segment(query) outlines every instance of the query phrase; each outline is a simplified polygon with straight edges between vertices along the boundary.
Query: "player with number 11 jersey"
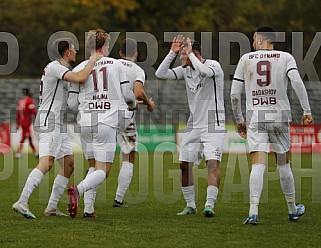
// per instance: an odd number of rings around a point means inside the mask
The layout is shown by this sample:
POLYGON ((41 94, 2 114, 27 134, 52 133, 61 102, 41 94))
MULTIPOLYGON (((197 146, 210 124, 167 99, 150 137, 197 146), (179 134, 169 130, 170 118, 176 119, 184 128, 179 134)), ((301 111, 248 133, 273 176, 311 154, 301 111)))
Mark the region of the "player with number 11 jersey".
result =
MULTIPOLYGON (((80 86, 72 85, 74 89, 70 89, 68 92, 75 91, 75 87, 79 86, 79 94, 78 98, 79 104, 78 108, 79 112, 79 117, 78 122, 80 126, 94 126, 98 123, 103 123, 116 128, 118 124, 118 112, 121 105, 122 94, 120 85, 128 83, 126 72, 120 61, 109 57, 104 57, 95 63, 96 64, 85 84, 80 86)), ((77 66, 74 71, 80 70, 86 65, 86 61, 77 66)))

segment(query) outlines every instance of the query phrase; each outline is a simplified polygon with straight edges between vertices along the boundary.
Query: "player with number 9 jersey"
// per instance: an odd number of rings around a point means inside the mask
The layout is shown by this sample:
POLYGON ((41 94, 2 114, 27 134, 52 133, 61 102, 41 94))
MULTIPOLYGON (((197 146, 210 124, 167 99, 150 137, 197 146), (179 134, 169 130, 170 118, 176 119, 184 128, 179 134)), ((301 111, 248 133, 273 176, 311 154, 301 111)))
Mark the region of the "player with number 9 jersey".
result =
MULTIPOLYGON (((264 122, 268 121, 285 122, 291 122, 291 110, 289 100, 287 96, 287 91, 288 79, 290 78, 294 89, 301 88, 303 83, 298 72, 297 66, 293 56, 286 52, 275 50, 257 50, 243 55, 238 64, 234 75, 233 82, 234 88, 237 84, 237 82, 241 83, 240 86, 245 85, 247 117, 247 122, 264 122)), ((305 113, 310 113, 310 108, 305 90, 299 91, 298 90, 301 103, 305 113)), ((237 123, 242 122, 242 117, 236 118, 237 123)))
POLYGON ((253 47, 256 51, 245 54, 242 56, 237 66, 234 76, 231 89, 231 101, 233 113, 237 124, 237 130, 241 137, 247 139, 248 143, 248 148, 251 155, 252 165, 249 181, 250 195, 250 205, 249 214, 243 224, 258 224, 258 216, 259 204, 263 186, 264 171, 265 171, 268 153, 272 150, 275 154, 276 162, 280 177, 280 182, 282 190, 288 205, 289 221, 296 221, 305 213, 305 207, 301 204, 296 206, 294 177, 290 165, 290 136, 291 108, 289 100, 287 96, 287 87, 289 79, 293 88, 299 99, 303 112, 303 116, 302 121, 305 126, 313 122, 307 92, 298 71, 296 63, 293 56, 286 52, 279 51, 274 49, 274 45, 277 35, 274 29, 269 26, 262 26, 257 29, 253 36, 253 47), (241 107, 241 95, 244 84, 245 85, 246 103, 246 124, 243 117, 241 107))

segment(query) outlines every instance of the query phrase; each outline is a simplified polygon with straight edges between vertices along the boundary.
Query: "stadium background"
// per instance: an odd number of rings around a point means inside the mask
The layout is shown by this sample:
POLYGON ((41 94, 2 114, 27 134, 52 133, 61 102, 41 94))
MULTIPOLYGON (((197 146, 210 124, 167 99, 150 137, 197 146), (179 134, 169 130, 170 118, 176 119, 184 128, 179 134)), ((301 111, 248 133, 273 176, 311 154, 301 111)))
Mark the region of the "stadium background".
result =
MULTIPOLYGON (((156 107, 153 113, 149 113, 143 105, 137 113, 137 123, 140 127, 140 132, 144 140, 139 141, 148 147, 148 143, 155 143, 147 150, 152 151, 159 144, 163 142, 170 142, 175 143, 179 136, 180 131, 184 131, 184 124, 187 121, 189 114, 186 91, 184 81, 167 81, 166 80, 147 80, 146 85, 146 91, 151 98, 155 101, 156 107), (159 133, 158 141, 151 141, 153 135, 159 133)), ((0 107, 0 123, 7 123, 10 127, 11 135, 11 144, 13 149, 16 149, 20 134, 16 130, 15 122, 16 114, 16 104, 19 98, 22 97, 22 89, 26 87, 30 88, 37 106, 38 102, 39 78, 34 79, 0 79, 0 92, 1 96, 0 107)), ((321 99, 321 83, 317 81, 309 82, 305 83, 307 89, 312 110, 316 126, 315 140, 311 139, 306 142, 320 143, 321 139, 321 135, 319 135, 319 124, 321 121, 321 113, 319 103, 319 99, 321 99)), ((232 134, 233 130, 233 121, 230 102, 230 91, 231 81, 225 81, 225 88, 224 90, 225 96, 226 120, 229 132, 226 142, 224 152, 228 152, 231 142, 244 144, 238 135, 232 134)), ((292 106, 293 124, 300 124, 302 113, 302 109, 294 91, 289 83, 288 95, 292 106)), ((75 122, 76 113, 70 110, 66 112, 65 122, 73 125, 75 122)), ((245 99, 243 93, 243 114, 245 111, 245 99)), ((80 144, 79 139, 74 136, 73 142, 80 144)), ((169 145, 168 150, 175 151, 175 146, 169 145)), ((69 127, 68 131, 71 135, 74 129, 69 127)), ((302 129, 297 131, 302 134, 302 129)))
MULTIPOLYGON (((71 0, 67 2, 62 0, 1 0, 0 5, 1 13, 0 17, 1 29, 0 49, 2 52, 0 58, 0 92, 1 96, 0 107, 0 123, 8 122, 13 133, 15 129, 15 104, 21 96, 21 88, 29 87, 37 104, 38 96, 39 79, 45 66, 50 60, 47 53, 47 47, 50 36, 59 31, 67 31, 75 35, 79 43, 79 51, 77 57, 77 64, 85 58, 84 43, 85 32, 96 27, 100 27, 114 34, 117 39, 113 40, 114 44, 111 48, 111 56, 118 58, 119 42, 129 34, 132 35, 136 32, 144 32, 137 37, 150 34, 146 39, 151 47, 147 47, 143 42, 138 43, 140 53, 138 61, 146 71, 148 80, 146 86, 148 94, 156 101, 155 113, 149 114, 144 108, 139 111, 137 120, 138 124, 148 125, 153 122, 160 131, 160 125, 167 124, 177 126, 187 121, 188 111, 184 82, 171 82, 156 80, 153 73, 170 48, 170 42, 165 42, 165 32, 191 32, 203 45, 204 57, 218 60, 221 64, 225 74, 225 102, 227 123, 233 124, 229 93, 233 71, 241 55, 246 51, 235 42, 227 43, 223 36, 235 31, 246 38, 249 50, 252 36, 257 26, 269 24, 284 34, 284 42, 277 43, 276 48, 294 53, 297 60, 300 73, 304 80, 307 88, 316 125, 321 122, 321 113, 318 102, 321 96, 321 85, 320 81, 321 69, 320 37, 321 23, 321 17, 317 11, 319 5, 318 1, 287 0, 265 1, 250 0, 244 1, 222 0, 210 0, 202 2, 197 0, 172 2, 166 1, 109 0, 105 1, 95 0, 71 0), (4 36, 10 33, 16 38, 18 49, 8 51, 8 47, 4 40, 4 36), (14 71, 6 71, 4 67, 10 58, 18 54, 18 64, 14 71), (144 67, 144 62, 152 57, 152 64, 144 67)), ((302 112, 295 94, 289 85, 289 97, 291 101, 294 123, 299 123, 302 112)), ((72 114, 67 119, 72 122, 72 114)))
MULTIPOLYGON (((170 48, 170 42, 165 42, 165 32, 191 32, 203 45, 204 57, 219 60, 225 73, 225 102, 227 123, 233 124, 229 95, 231 80, 235 66, 243 52, 248 52, 236 42, 228 42, 224 37, 236 38, 228 34, 235 32, 242 36, 247 37, 246 46, 250 49, 253 32, 258 26, 268 24, 284 34, 284 42, 278 42, 275 48, 294 53, 297 60, 300 73, 305 82, 308 92, 315 121, 318 125, 321 120, 321 113, 318 102, 321 96, 321 66, 320 40, 321 36, 321 17, 316 10, 320 7, 318 1, 287 0, 265 1, 250 0, 244 1, 222 0, 210 0, 202 2, 197 0, 173 2, 169 1, 105 0, 71 0, 67 2, 62 0, 1 0, 0 5, 1 13, 0 17, 1 29, 0 49, 2 51, 0 58, 0 92, 1 96, 0 107, 0 123, 7 122, 14 126, 15 114, 15 104, 21 96, 21 88, 29 87, 37 104, 38 96, 39 79, 45 66, 50 60, 47 53, 48 42, 53 34, 60 31, 66 31, 74 34, 79 43, 79 51, 77 57, 77 64, 85 58, 84 44, 85 32, 92 28, 99 27, 113 33, 111 52, 112 57, 118 57, 119 44, 126 35, 135 35, 135 32, 144 32, 135 36, 150 44, 139 43, 139 52, 138 62, 145 69, 148 80, 146 86, 148 94, 156 101, 155 113, 149 114, 143 108, 139 111, 137 120, 138 124, 173 125, 177 126, 181 123, 185 123, 188 117, 188 110, 184 82, 169 82, 157 80, 154 75, 155 70, 170 48), (4 41, 5 35, 11 33, 15 38, 19 48, 12 50, 4 41), (14 71, 8 71, 4 65, 18 54, 18 64, 14 71)), ((295 94, 289 85, 289 97, 291 101, 294 123, 300 123, 301 110, 295 94)))
MULTIPOLYGON (((175 214, 185 203, 180 193, 178 161, 177 154, 165 153, 161 156, 152 153, 140 155, 129 191, 132 197, 127 197, 131 207, 121 212, 110 207, 116 189, 119 158, 117 154, 114 168, 105 185, 100 188, 96 209, 99 214, 97 221, 85 221, 81 218, 75 219, 47 219, 42 216, 58 166, 48 174, 30 201, 30 206, 38 218, 33 222, 23 219, 9 211, 20 192, 28 174, 38 161, 34 158, 25 156, 19 161, 9 151, 9 155, 0 156, 0 247, 7 247, 108 247, 204 247, 283 247, 290 246, 321 247, 320 188, 320 154, 310 153, 304 155, 299 153, 291 156, 298 195, 307 208, 307 215, 298 223, 287 223, 287 212, 273 157, 269 157, 265 183, 264 201, 260 213, 260 225, 256 228, 241 226, 242 222, 248 211, 248 179, 250 160, 245 154, 225 154, 221 165, 222 179, 215 219, 205 219, 200 213, 190 218, 176 218, 175 214), (226 190, 230 198, 225 203, 223 197, 226 190), (141 200, 141 194, 146 198, 135 204, 134 199, 141 200), (174 194, 174 201, 167 201, 174 194), (161 193, 163 202, 157 198, 161 193), (236 176, 228 178, 227 174, 236 176)), ((0 38, 6 33, 10 33, 18 40, 19 64, 15 70, 7 74, 0 68, 0 123, 7 123, 15 132, 15 107, 22 88, 29 87, 37 104, 39 81, 44 66, 48 63, 47 44, 51 34, 60 31, 69 31, 79 39, 78 63, 84 59, 84 42, 85 32, 98 26, 110 32, 119 32, 119 36, 111 53, 112 57, 118 57, 119 42, 126 36, 126 32, 146 32, 155 37, 157 42, 157 59, 153 65, 154 70, 169 51, 170 43, 164 41, 164 32, 193 31, 196 39, 202 42, 201 33, 211 33, 213 49, 206 58, 212 58, 220 61, 226 74, 225 91, 225 102, 227 122, 233 124, 229 97, 231 68, 224 61, 227 56, 234 66, 241 54, 239 45, 230 43, 230 53, 226 54, 219 50, 220 32, 239 32, 247 36, 250 41, 256 27, 268 24, 285 33, 285 42, 277 43, 277 48, 290 52, 296 48, 300 72, 306 84, 316 125, 321 124, 321 110, 319 103, 321 96, 321 57, 320 46, 321 18, 318 0, 207 0, 171 1, 105 0, 0 0, 0 38), (302 33, 301 42, 293 44, 293 32, 302 33), (314 61, 305 65, 301 59, 306 56, 314 61), (314 69, 316 73, 309 77, 307 72, 314 69)), ((174 125, 176 129, 187 120, 188 111, 184 81, 172 82, 156 80, 149 71, 146 87, 148 93, 155 101, 157 107, 152 115, 142 108, 138 114, 138 123, 148 126, 151 122, 160 128, 165 124, 174 125)), ((198 187, 197 204, 202 209, 206 187, 204 164, 195 169, 198 187)), ((297 99, 289 84, 289 94, 295 123, 299 123, 302 112, 297 99)), ((86 163, 80 153, 75 156, 77 166, 73 180, 78 183, 85 173, 86 163)), ((7 45, 0 40, 0 65, 5 65, 10 58, 7 45)), ((148 55, 146 49, 142 44, 138 62, 144 61, 148 55)), ((68 198, 64 195, 59 207, 64 210, 68 198)), ((68 122, 72 122, 73 114, 67 116, 68 122)))

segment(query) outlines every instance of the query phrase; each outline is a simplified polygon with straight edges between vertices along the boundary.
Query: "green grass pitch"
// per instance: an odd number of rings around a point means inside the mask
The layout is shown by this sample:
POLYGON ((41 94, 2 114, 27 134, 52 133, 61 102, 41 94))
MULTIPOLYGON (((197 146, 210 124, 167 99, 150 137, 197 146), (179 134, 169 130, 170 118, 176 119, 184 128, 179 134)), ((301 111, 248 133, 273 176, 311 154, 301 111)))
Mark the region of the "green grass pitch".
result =
MULTIPOLYGON (((203 163, 194 169, 197 194, 198 214, 189 216, 175 216, 186 205, 181 192, 179 178, 180 174, 177 154, 163 153, 165 154, 140 154, 136 161, 133 179, 125 198, 129 208, 112 208, 112 203, 115 195, 119 165, 119 159, 117 155, 110 175, 104 184, 99 187, 95 211, 100 218, 87 220, 82 217, 84 203, 80 202, 78 218, 46 217, 42 215, 50 195, 52 183, 59 168, 57 164, 31 196, 29 204, 30 209, 38 218, 34 220, 26 219, 11 210, 11 206, 18 198, 30 170, 35 167, 37 160, 31 156, 27 158, 26 153, 21 160, 14 159, 12 154, 0 157, 0 247, 191 247, 321 247, 321 168, 320 163, 321 155, 314 154, 302 155, 292 155, 291 159, 293 171, 296 181, 297 203, 302 202, 306 207, 306 213, 297 223, 290 223, 287 218, 287 207, 280 185, 273 157, 269 156, 269 164, 265 174, 265 184, 259 211, 259 226, 241 225, 248 214, 248 181, 250 161, 246 155, 225 154, 221 164, 222 179, 214 218, 205 218, 202 213, 205 201, 206 187, 206 170, 203 163)), ((81 154, 75 154, 75 172, 69 184, 78 183, 84 176, 87 166, 81 154)), ((59 205, 60 210, 66 212, 68 195, 64 194, 59 205)))

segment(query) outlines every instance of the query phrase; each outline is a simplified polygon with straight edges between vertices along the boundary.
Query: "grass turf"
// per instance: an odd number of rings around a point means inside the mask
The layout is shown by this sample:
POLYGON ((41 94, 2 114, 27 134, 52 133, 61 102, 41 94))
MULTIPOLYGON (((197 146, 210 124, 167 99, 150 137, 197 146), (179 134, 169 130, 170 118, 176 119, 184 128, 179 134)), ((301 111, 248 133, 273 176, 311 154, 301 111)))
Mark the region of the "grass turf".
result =
MULTIPOLYGON (((129 204, 129 208, 111 208, 116 191, 119 166, 119 159, 117 155, 112 171, 106 182, 99 188, 95 210, 99 219, 86 219, 82 217, 83 203, 79 207, 78 218, 46 217, 42 215, 50 195, 52 183, 59 168, 58 164, 45 178, 39 188, 35 190, 29 201, 30 210, 38 217, 34 220, 29 220, 11 211, 11 206, 18 198, 30 170, 35 167, 37 160, 31 156, 27 158, 25 154, 22 160, 13 159, 13 154, 0 157, 0 247, 212 247, 283 247, 288 246, 321 247, 320 188, 321 182, 320 155, 293 155, 291 160, 296 183, 297 198, 306 205, 306 214, 296 223, 289 223, 286 203, 281 190, 273 157, 269 157, 269 166, 265 174, 265 186, 259 213, 259 226, 241 225, 248 214, 248 177, 250 165, 249 158, 244 155, 224 155, 221 165, 222 179, 214 218, 205 218, 202 213, 205 201, 206 187, 206 170, 203 163, 194 170, 196 181, 198 214, 189 216, 175 216, 186 204, 180 191, 178 156, 166 153, 162 155, 140 155, 136 162, 134 176, 125 200, 129 204)), ((75 172, 69 184, 80 182, 85 174, 86 164, 81 154, 75 154, 75 172)), ((66 213, 67 204, 67 195, 64 194, 58 207, 66 213)))

